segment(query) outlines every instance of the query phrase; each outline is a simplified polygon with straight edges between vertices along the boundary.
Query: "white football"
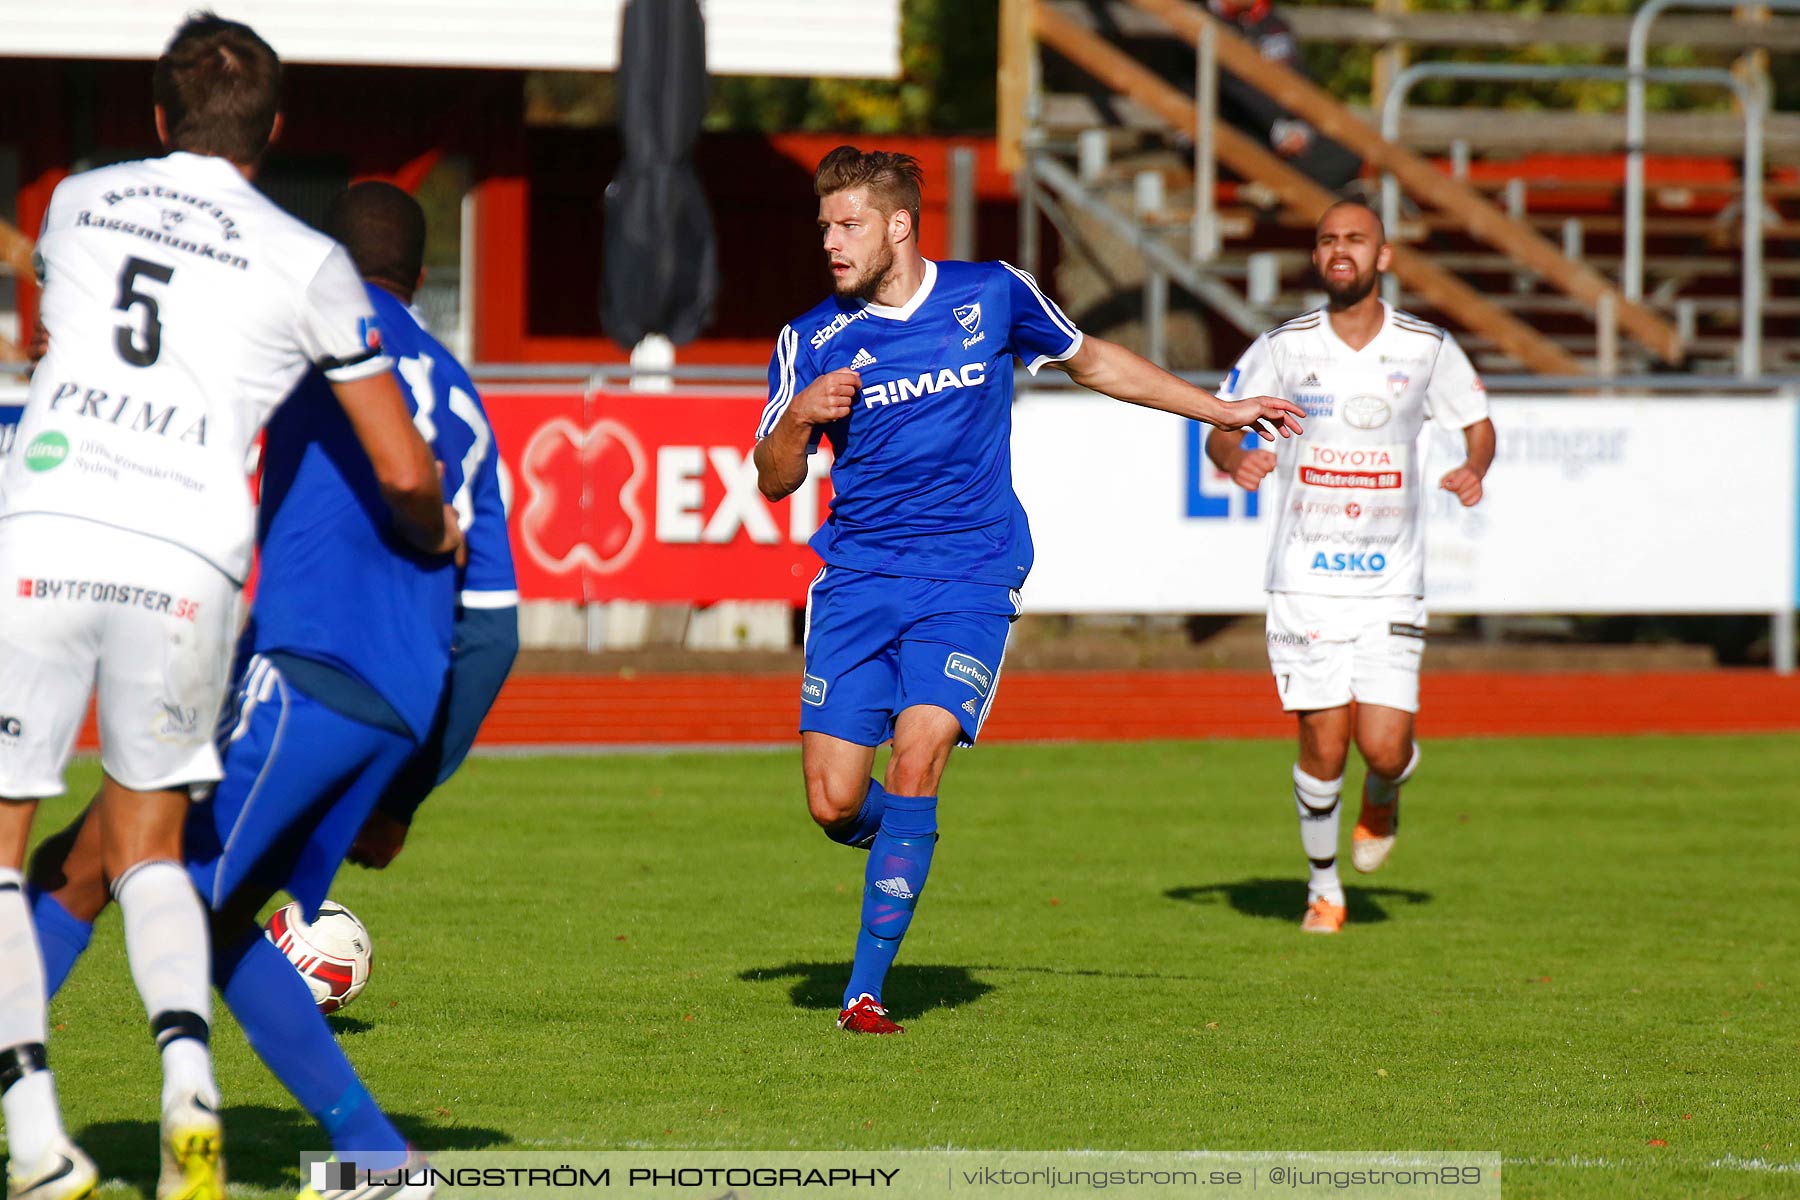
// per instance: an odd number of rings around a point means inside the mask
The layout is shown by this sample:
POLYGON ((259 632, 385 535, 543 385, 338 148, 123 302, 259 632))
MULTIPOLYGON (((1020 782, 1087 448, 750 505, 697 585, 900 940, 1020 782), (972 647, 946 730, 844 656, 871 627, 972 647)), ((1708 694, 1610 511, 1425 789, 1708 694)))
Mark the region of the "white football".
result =
POLYGON ((286 956, 306 982, 320 1013, 336 1012, 356 998, 368 983, 372 961, 372 942, 364 925, 348 909, 328 900, 321 905, 317 921, 307 924, 299 902, 291 902, 274 913, 267 924, 266 936, 286 956))

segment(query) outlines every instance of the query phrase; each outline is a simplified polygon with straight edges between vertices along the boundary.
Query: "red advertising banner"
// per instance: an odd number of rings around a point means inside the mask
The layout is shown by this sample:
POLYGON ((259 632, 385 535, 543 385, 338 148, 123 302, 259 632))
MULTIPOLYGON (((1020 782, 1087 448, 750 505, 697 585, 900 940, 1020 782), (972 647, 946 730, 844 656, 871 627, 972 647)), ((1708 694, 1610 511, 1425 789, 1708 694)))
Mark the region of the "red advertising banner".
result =
POLYGON ((808 480, 792 497, 772 504, 759 494, 751 451, 763 398, 741 395, 583 391, 549 392, 491 387, 482 392, 510 486, 509 525, 522 600, 628 601, 706 604, 724 600, 783 600, 800 604, 821 563, 805 544, 825 517, 830 494, 828 452, 815 456, 808 480))

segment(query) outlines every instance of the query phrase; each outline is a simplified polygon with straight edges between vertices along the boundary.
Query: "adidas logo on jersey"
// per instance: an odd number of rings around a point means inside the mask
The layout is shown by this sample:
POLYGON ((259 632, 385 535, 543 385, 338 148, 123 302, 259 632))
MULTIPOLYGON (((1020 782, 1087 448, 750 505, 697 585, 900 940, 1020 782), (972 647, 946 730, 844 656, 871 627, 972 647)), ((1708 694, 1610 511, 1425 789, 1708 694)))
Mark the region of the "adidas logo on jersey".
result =
POLYGON ((947 367, 937 372, 926 372, 912 379, 903 379, 866 386, 861 390, 865 408, 900 403, 918 397, 952 389, 981 386, 986 382, 986 362, 975 362, 963 366, 960 371, 947 367))
POLYGON ((1315 372, 1309 374, 1305 380, 1298 386, 1302 387, 1318 387, 1322 386, 1321 382, 1315 372))
POLYGON ((877 362, 876 357, 865 348, 859 348, 850 364, 850 369, 859 371, 877 362))
POLYGON ((890 897, 902 900, 911 900, 916 896, 903 877, 896 876, 878 881, 873 885, 877 890, 890 897))

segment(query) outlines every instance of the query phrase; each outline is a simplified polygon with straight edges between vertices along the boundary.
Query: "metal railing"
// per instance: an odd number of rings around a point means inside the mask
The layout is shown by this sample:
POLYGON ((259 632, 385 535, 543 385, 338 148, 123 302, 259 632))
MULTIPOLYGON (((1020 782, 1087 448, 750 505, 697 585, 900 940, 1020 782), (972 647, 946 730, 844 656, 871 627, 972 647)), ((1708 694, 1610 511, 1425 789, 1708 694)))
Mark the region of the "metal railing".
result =
MULTIPOLYGON (((1259 312, 1203 265, 1182 255, 1142 225, 1085 188, 1076 175, 1054 157, 1036 150, 1028 153, 1029 170, 1046 191, 1075 206, 1114 235, 1128 242, 1146 263, 1146 326, 1153 331, 1163 326, 1167 311, 1166 281, 1171 278, 1195 296, 1205 301, 1241 332, 1254 337, 1266 323, 1259 312)), ((1041 194, 1036 203, 1045 208, 1041 194)))
MULTIPOLYGON (((1652 76, 1646 65, 1650 29, 1660 14, 1671 8, 1732 9, 1747 7, 1738 0, 1647 0, 1634 15, 1627 46, 1627 128, 1625 198, 1625 259, 1621 289, 1628 300, 1637 302, 1642 297, 1645 223, 1646 86, 1652 76)), ((1760 0, 1756 7, 1771 11, 1800 12, 1800 0, 1760 0)), ((1763 97, 1759 95, 1755 107, 1760 109, 1763 97)), ((1746 164, 1746 187, 1750 172, 1746 164)), ((1761 148, 1759 140, 1759 181, 1761 148)), ((1761 90, 1766 96, 1766 80, 1761 90)))
MULTIPOLYGON (((1742 104, 1744 125, 1742 269, 1739 374, 1749 380, 1761 373, 1763 277, 1763 93, 1724 69, 1530 65, 1529 64, 1431 63, 1414 64, 1397 75, 1384 101, 1381 114, 1381 135, 1390 142, 1398 141, 1406 98, 1415 85, 1428 78, 1530 82, 1579 80, 1617 82, 1640 87, 1648 81, 1726 88, 1734 93, 1742 104)), ((1640 193, 1637 227, 1634 234, 1628 202, 1625 242, 1626 299, 1641 300, 1643 231, 1640 193), (1638 291, 1629 288, 1630 271, 1638 271, 1638 291)), ((1391 231, 1399 226, 1399 185, 1391 172, 1382 172, 1382 218, 1391 231)), ((1596 315, 1598 345, 1605 351, 1611 338, 1612 353, 1599 355, 1604 363, 1610 356, 1616 365, 1616 330, 1610 329, 1610 315, 1604 308, 1596 315)), ((1631 169, 1628 157, 1627 186, 1629 195, 1631 169)), ((1641 188, 1642 156, 1637 163, 1641 188)), ((1800 0, 1790 1, 1800 10, 1800 0)), ((1664 0, 1685 3, 1691 0, 1664 0)))
POLYGON ((1219 103, 1219 91, 1216 44, 1216 24, 1209 22, 1202 28, 1196 49, 1195 97, 1198 114, 1194 152, 1195 209, 1193 220, 1193 258, 1199 262, 1211 262, 1219 255, 1222 239, 1216 209, 1217 171, 1215 132, 1219 103))

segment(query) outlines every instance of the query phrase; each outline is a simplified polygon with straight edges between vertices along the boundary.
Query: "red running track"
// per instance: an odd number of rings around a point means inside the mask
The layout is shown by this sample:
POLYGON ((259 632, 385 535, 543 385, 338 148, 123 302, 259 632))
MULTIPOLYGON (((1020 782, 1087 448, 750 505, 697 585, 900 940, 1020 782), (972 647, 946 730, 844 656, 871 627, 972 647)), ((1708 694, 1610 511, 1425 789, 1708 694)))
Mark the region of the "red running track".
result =
MULTIPOLYGON (((1764 670, 1722 670, 1709 672, 1619 673, 1441 673, 1424 675, 1420 730, 1432 736, 1595 735, 1800 731, 1800 677, 1782 678, 1764 670)), ((797 676, 669 673, 636 675, 524 674, 509 679, 477 742, 486 747, 771 744, 795 741, 799 706, 797 676)), ((1270 676, 1260 671, 1020 671, 1006 675, 983 741, 1137 740, 1163 738, 1285 738, 1293 735, 1293 719, 1280 711, 1270 676)), ((87 750, 97 745, 91 714, 79 742, 87 750)))
MULTIPOLYGON (((1782 678, 1764 670, 1695 673, 1569 674, 1437 673, 1423 676, 1421 730, 1434 736, 1567 735, 1800 731, 1800 678, 1782 678)), ((794 741, 799 708, 798 678, 783 675, 651 674, 632 676, 518 675, 509 682, 480 736, 483 745, 765 744, 794 741)), ((1109 740, 1292 736, 1292 718, 1280 712, 1271 678, 1263 672, 1141 671, 1006 673, 984 740, 1109 740)))

